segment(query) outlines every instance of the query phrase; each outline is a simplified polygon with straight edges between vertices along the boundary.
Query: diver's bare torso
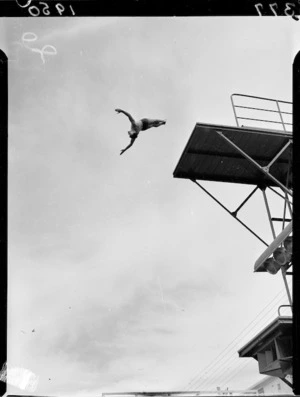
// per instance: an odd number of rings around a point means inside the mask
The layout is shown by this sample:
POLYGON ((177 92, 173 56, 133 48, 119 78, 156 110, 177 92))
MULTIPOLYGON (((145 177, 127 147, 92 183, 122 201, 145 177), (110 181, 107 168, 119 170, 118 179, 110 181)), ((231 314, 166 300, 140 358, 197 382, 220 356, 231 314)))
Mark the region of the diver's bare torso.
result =
POLYGON ((131 123, 131 129, 128 133, 131 138, 137 138, 139 134, 142 130, 143 125, 142 120, 138 120, 140 121, 134 121, 134 123, 131 123))

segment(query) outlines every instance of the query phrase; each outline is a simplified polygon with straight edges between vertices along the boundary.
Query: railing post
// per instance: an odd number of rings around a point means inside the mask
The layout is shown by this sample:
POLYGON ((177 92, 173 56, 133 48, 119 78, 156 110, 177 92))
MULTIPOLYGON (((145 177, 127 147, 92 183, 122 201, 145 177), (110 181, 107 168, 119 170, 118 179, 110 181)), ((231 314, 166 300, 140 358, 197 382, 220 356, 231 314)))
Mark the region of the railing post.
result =
POLYGON ((284 131, 286 132, 284 121, 282 116, 278 101, 276 99, 276 103, 280 117, 283 127, 284 131))
POLYGON ((235 118, 237 126, 238 128, 239 126, 238 120, 234 104, 233 97, 235 94, 233 94, 230 96, 232 105, 235 118))

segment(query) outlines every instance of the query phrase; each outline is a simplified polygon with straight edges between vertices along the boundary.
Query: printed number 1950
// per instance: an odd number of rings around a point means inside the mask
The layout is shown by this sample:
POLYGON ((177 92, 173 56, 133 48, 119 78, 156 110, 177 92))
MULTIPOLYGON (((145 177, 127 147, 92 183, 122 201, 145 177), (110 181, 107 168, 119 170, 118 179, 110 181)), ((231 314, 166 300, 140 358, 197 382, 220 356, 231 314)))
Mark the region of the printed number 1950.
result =
MULTIPOLYGON (((28 11, 30 15, 35 17, 40 15, 44 15, 47 16, 51 14, 51 9, 47 3, 45 2, 39 1, 38 4, 40 6, 32 5, 31 4, 32 0, 25 0, 25 4, 24 2, 23 4, 21 0, 16 0, 16 3, 22 8, 27 8, 28 6, 28 11)), ((51 7, 55 6, 55 11, 60 15, 61 15, 65 12, 66 8, 65 6, 60 3, 53 4, 51 1, 51 7)), ((72 4, 68 5, 68 6, 73 16, 75 13, 71 5, 72 4)))
MULTIPOLYGON (((283 11, 285 15, 290 16, 294 19, 298 21, 299 19, 295 14, 295 7, 296 7, 294 3, 285 3, 285 8, 283 11)), ((279 7, 277 3, 272 3, 268 5, 270 9, 275 16, 278 16, 277 12, 279 7)), ((262 17, 263 5, 264 4, 259 3, 258 3, 254 5, 260 17, 261 15, 262 17)))

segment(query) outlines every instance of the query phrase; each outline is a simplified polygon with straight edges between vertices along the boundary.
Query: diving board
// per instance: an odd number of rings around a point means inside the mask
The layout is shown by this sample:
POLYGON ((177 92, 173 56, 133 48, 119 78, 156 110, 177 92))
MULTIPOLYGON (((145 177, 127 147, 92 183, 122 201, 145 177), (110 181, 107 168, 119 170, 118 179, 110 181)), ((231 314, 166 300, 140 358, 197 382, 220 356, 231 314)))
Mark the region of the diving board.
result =
MULTIPOLYGON (((277 180, 281 185, 287 186, 287 175, 290 163, 292 144, 292 132, 244 127, 237 127, 199 123, 196 124, 176 167, 172 175, 176 178, 182 178, 194 180, 202 180, 257 185, 261 187, 278 186, 277 180), (272 162, 269 170, 271 177, 265 173, 264 167, 268 166, 272 162)), ((288 187, 291 187, 289 182, 288 187)))

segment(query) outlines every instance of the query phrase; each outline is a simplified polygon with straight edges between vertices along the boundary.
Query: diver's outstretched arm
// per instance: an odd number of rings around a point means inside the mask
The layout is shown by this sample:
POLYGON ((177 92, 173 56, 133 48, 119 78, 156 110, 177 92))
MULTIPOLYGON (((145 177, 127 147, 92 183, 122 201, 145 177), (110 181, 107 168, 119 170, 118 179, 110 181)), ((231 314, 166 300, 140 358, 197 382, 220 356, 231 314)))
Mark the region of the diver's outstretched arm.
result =
POLYGON ((130 143, 126 148, 122 149, 120 155, 121 155, 132 146, 136 138, 131 138, 131 142, 130 143))
POLYGON ((134 123, 135 121, 131 115, 127 112, 121 109, 116 109, 114 110, 118 113, 122 113, 126 115, 129 119, 131 123, 134 123))

